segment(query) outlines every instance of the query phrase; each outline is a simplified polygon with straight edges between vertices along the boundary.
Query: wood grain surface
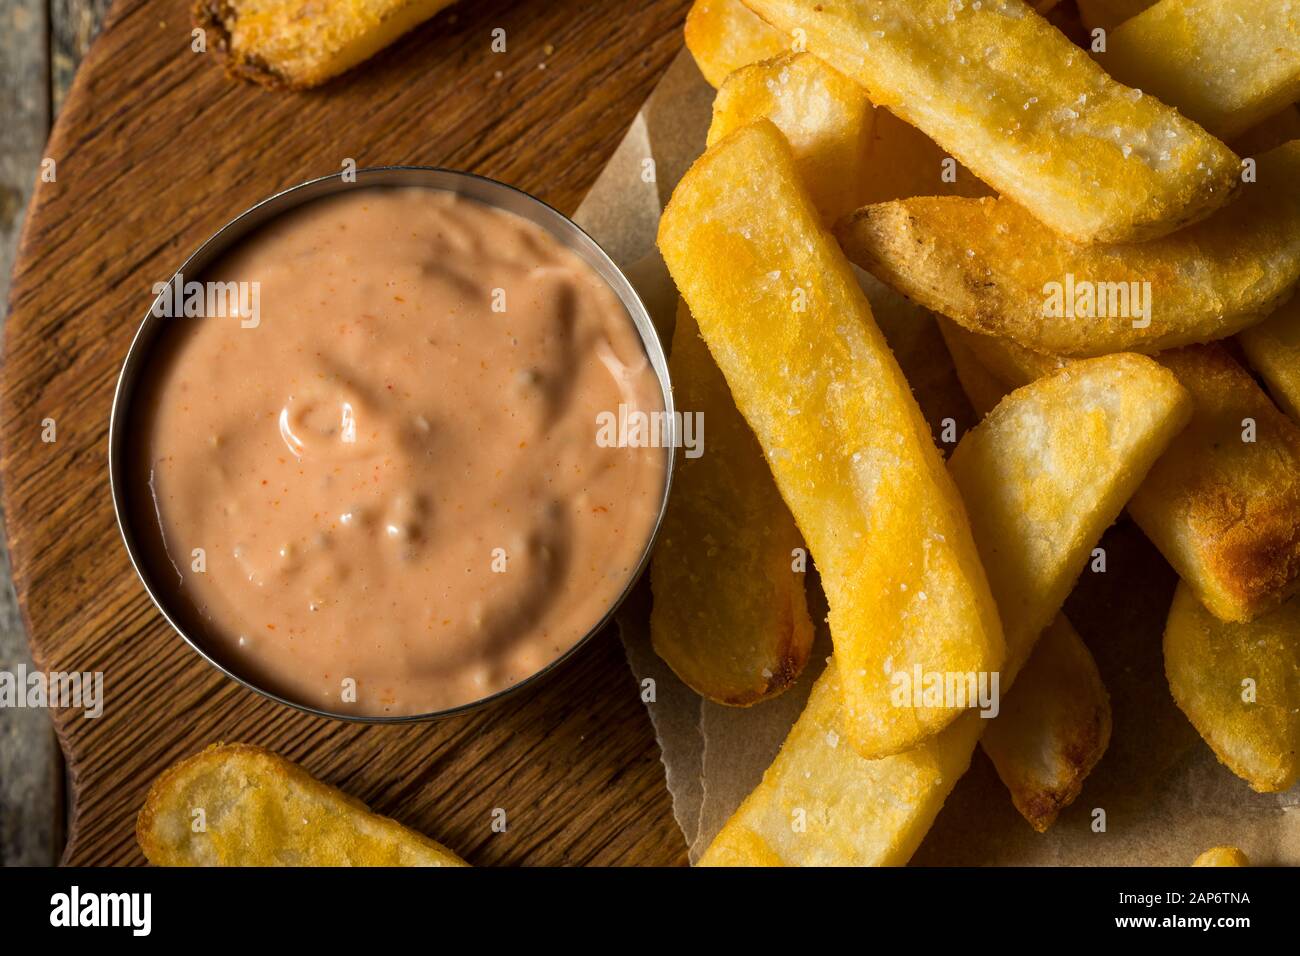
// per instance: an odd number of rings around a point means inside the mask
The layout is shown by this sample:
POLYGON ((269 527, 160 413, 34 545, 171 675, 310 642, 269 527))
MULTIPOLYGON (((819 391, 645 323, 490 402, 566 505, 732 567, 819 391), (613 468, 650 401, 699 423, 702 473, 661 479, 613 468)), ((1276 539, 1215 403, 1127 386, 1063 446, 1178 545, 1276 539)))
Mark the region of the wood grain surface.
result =
POLYGON ((227 81, 211 55, 191 53, 187 6, 178 0, 118 0, 76 77, 44 153, 57 161, 57 181, 39 184, 28 211, 13 278, 0 400, 0 460, 14 577, 37 664, 45 670, 105 672, 105 715, 91 721, 72 711, 54 711, 73 789, 65 863, 142 863, 131 829, 144 793, 154 776, 173 761, 217 740, 255 742, 275 749, 376 808, 445 842, 475 864, 679 864, 685 860, 650 726, 615 635, 603 634, 547 682, 484 712, 434 724, 366 728, 313 718, 266 701, 214 672, 167 628, 129 567, 114 524, 106 474, 108 415, 117 370, 148 303, 151 283, 167 278, 193 248, 228 219, 260 198, 303 179, 336 171, 347 158, 361 166, 400 163, 435 164, 467 169, 518 185, 565 211, 573 211, 680 43, 685 0, 644 3, 628 16, 575 0, 464 3, 440 15, 361 68, 315 92, 281 95, 227 81), (490 30, 507 30, 508 53, 490 52, 490 30), (508 831, 494 834, 489 824, 497 807, 507 811, 508 831), (56 420, 57 441, 41 442, 42 419, 56 420))

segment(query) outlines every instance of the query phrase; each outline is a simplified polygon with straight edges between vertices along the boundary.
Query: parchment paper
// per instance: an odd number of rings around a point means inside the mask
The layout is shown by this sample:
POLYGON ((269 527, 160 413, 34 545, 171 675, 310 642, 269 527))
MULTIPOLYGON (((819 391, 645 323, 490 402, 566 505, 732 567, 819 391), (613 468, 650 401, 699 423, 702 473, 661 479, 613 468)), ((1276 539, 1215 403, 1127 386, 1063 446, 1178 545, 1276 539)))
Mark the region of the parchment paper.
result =
MULTIPOLYGON (((1163 559, 1125 517, 1102 540, 1109 559, 1105 574, 1085 573, 1065 610, 1096 658, 1112 700, 1114 726, 1109 750, 1087 781, 1082 794, 1047 834, 1036 834, 1018 814, 989 762, 979 750, 912 862, 919 865, 1186 865, 1210 845, 1234 844, 1259 865, 1300 865, 1300 786, 1283 795, 1258 795, 1219 763, 1172 701, 1163 672, 1161 637, 1176 578, 1163 559)), ((675 814, 694 863, 732 812, 759 781, 786 736, 830 650, 823 597, 810 574, 810 609, 820 628, 811 661, 797 686, 778 698, 744 710, 703 701, 673 675, 649 646, 649 583, 644 579, 619 613, 619 629, 637 681, 653 681, 653 699, 646 702, 658 738, 675 814)), ((667 344, 677 295, 654 246, 659 214, 674 185, 704 147, 713 93, 684 49, 648 100, 575 217, 631 275, 667 344)), ((974 423, 931 315, 867 277, 860 275, 876 316, 937 435, 943 418, 953 418, 960 432, 974 423)))

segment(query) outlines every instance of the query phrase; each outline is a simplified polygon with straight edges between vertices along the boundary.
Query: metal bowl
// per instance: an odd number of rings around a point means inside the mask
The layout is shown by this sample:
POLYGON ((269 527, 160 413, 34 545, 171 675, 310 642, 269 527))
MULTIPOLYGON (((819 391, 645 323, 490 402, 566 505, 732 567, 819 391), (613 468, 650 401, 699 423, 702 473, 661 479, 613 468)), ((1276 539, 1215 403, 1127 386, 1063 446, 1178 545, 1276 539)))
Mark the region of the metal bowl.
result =
POLYGON ((429 167, 395 166, 360 169, 349 182, 342 173, 307 181, 284 190, 252 206, 215 233, 182 264, 176 275, 200 276, 227 250, 275 217, 316 199, 360 188, 391 187, 420 187, 446 191, 522 217, 541 227, 588 264, 617 295, 637 329, 661 387, 667 426, 665 485, 655 524, 629 581, 599 621, 569 649, 540 670, 509 687, 480 699, 432 713, 396 716, 365 716, 321 710, 283 697, 231 669, 183 626, 181 614, 167 605, 152 581, 153 574, 132 524, 127 459, 130 406, 143 370, 148 365, 151 349, 168 318, 154 316, 152 302, 129 348, 117 383, 111 413, 109 439, 109 476, 116 519, 128 556, 148 595, 177 634, 210 664, 244 686, 282 704, 318 716, 360 723, 403 723, 448 717, 483 707, 538 682, 571 657, 608 623, 643 572, 662 522, 670 490, 677 438, 671 386, 664 350, 649 314, 627 277, 592 238, 566 216, 531 195, 500 182, 465 172, 429 167))

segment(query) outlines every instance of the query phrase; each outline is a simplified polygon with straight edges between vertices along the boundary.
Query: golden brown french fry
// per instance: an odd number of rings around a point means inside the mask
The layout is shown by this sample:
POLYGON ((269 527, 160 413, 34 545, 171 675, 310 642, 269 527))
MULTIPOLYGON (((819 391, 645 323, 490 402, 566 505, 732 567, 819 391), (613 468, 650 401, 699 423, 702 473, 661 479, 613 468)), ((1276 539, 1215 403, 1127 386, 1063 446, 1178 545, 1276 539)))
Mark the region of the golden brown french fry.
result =
MULTIPOLYGON (((1039 629, 1055 614, 1094 544, 1188 414, 1187 397, 1172 375, 1147 358, 1121 354, 1083 362, 1010 394, 981 424, 966 434, 953 457, 953 473, 966 499, 981 501, 980 554, 1019 563, 1030 552, 1041 561, 1016 581, 1001 574, 1007 634, 1020 636, 1021 653, 1027 657, 1039 629)), ((701 861, 707 865, 901 865, 912 855, 968 762, 985 724, 976 710, 968 711, 947 728, 908 752, 869 761, 845 745, 841 662, 833 662, 814 687, 807 706, 763 780, 723 828, 701 861)), ((1004 674, 1000 689, 1005 694, 1016 675, 1013 669, 1004 674)), ((881 493, 897 494, 893 485, 881 493)))
POLYGON ((808 659, 814 633, 807 606, 804 573, 794 570, 795 551, 804 544, 773 480, 756 439, 735 406, 721 372, 716 367, 687 308, 679 306, 670 363, 676 401, 687 413, 701 413, 708 433, 704 455, 679 458, 670 499, 650 569, 654 598, 650 632, 656 652, 686 684, 703 696, 723 704, 746 706, 780 693, 794 682, 808 659))
POLYGON ((1106 751, 1111 731, 1110 701, 1093 658, 1085 644, 1063 615, 1059 615, 1040 638, 1013 691, 1004 696, 1000 713, 988 726, 980 742, 1010 792, 1014 805, 1037 832, 1045 832, 1055 821, 1060 811, 1071 804, 1081 791, 1084 781, 1106 751))
POLYGON ((1274 609, 1300 588, 1300 428, 1277 409, 1248 373, 1220 345, 1171 350, 1158 357, 1192 395, 1196 410, 1191 423, 1162 457, 1129 503, 1129 513, 1199 598, 1218 618, 1244 622, 1274 609))
POLYGON ((861 205, 875 112, 861 87, 809 53, 788 54, 741 68, 731 73, 718 89, 706 143, 711 146, 736 130, 760 119, 771 119, 789 142, 804 184, 827 223, 861 205))
MULTIPOLYGON (((1174 372, 1193 397, 1195 409, 1191 425, 1178 436, 1135 495, 1129 512, 1155 545, 1216 614, 1228 620, 1245 620, 1275 607, 1300 587, 1300 454, 1297 450, 1297 429, 1280 414, 1257 384, 1220 345, 1210 345, 1163 352, 1156 358, 1174 372), (1248 420, 1254 423, 1254 441, 1243 441, 1248 420)), ((968 332, 945 321, 944 333, 960 340, 1004 387, 1014 388, 1051 372, 1065 360, 1024 349, 1010 342, 968 332)), ((1266 360, 1280 364, 1280 375, 1294 374, 1281 346, 1261 345, 1266 360)))
POLYGON ((980 418, 994 408, 1010 389, 984 364, 966 340, 974 336, 945 318, 938 317, 939 328, 955 367, 959 380, 970 403, 980 418))
POLYGON ((1083 23, 1090 30, 1101 28, 1108 31, 1153 5, 1157 0, 1078 0, 1078 6, 1083 23))
POLYGON ((791 40, 768 24, 747 8, 741 0, 695 0, 687 16, 684 29, 685 43, 705 79, 715 88, 719 87, 729 74, 742 67, 792 51, 791 40))
POLYGON ((414 27, 450 5, 455 0, 369 0, 365 2, 322 3, 311 7, 309 13, 298 0, 195 0, 192 17, 195 26, 209 33, 208 45, 223 57, 228 74, 266 86, 299 89, 314 87, 368 59, 414 27))
POLYGON ((1155 96, 1223 140, 1234 137, 1300 98, 1300 27, 1291 0, 1162 0, 1111 31, 1097 60, 1116 80, 1155 96))
POLYGON ((970 509, 971 526, 1003 623, 1008 655, 1003 671, 1004 687, 1025 663, 1033 645, 1063 603, 1102 531, 1115 519, 1160 452, 1167 448, 1191 417, 1191 400, 1174 375, 1147 357, 1125 353, 1079 362, 1013 392, 961 440, 948 465, 964 501, 980 504, 970 509), (1030 437, 1060 435, 1058 441, 1030 437))
POLYGON ((153 783, 137 821, 137 840, 148 861, 159 866, 465 866, 464 861, 442 845, 387 818, 372 813, 361 802, 314 778, 299 766, 259 746, 216 744, 168 769, 153 783), (194 829, 201 813, 203 828, 194 829))
POLYGON ((1204 217, 1227 202, 1238 186, 1239 160, 1227 147, 1172 109, 1113 81, 1097 64, 1021 0, 991 0, 956 5, 946 0, 745 0, 748 6, 784 33, 802 29, 809 50, 864 86, 870 98, 925 132, 984 181, 1056 231, 1079 241, 1123 241, 1156 238, 1204 217))
POLYGON ((1196 867, 1249 867, 1250 863, 1246 855, 1238 848, 1231 846, 1218 846, 1206 850, 1198 856, 1192 865, 1196 867))
POLYGON ((1004 650, 997 612, 976 553, 965 512, 908 385, 876 325, 849 264, 824 228, 800 180, 789 145, 771 122, 761 121, 737 131, 708 150, 681 179, 660 221, 659 248, 742 412, 763 448, 778 485, 815 559, 828 600, 830 626, 846 698, 845 736, 860 753, 874 757, 900 752, 944 727, 964 706, 894 707, 886 667, 933 672, 986 672, 1000 667, 1004 650))
POLYGON ((1300 422, 1300 297, 1293 297, 1261 323, 1243 330, 1237 338, 1250 364, 1264 380, 1274 400, 1295 422, 1300 422))
POLYGON ((1300 278, 1300 144, 1298 140, 1266 153, 1258 159, 1258 180, 1247 187, 1241 199, 1205 221, 1166 238, 1143 243, 1082 246, 1046 232, 1025 210, 1004 199, 915 198, 868 206, 841 220, 835 231, 851 260, 900 291, 975 332, 1009 338, 1027 348, 1066 355, 1092 355, 1121 350, 1153 351, 1225 337, 1257 322, 1291 294, 1300 278))
POLYGON ((1273 613, 1246 624, 1223 622, 1207 611, 1187 585, 1181 582, 1173 600, 1164 638, 1165 669, 1175 701, 1222 763, 1260 792, 1282 792, 1300 780, 1300 639, 1300 600, 1292 600, 1273 613))

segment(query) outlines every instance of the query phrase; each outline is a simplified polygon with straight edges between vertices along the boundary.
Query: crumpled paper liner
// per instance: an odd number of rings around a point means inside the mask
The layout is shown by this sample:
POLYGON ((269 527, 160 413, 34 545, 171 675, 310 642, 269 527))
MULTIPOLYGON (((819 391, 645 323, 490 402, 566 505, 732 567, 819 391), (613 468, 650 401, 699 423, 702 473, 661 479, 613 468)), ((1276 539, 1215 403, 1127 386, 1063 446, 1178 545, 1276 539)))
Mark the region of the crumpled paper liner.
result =
MULTIPOLYGON (((1300 865, 1300 786, 1280 795, 1257 794, 1219 763, 1172 701, 1163 672, 1161 638, 1176 579, 1170 568, 1134 525, 1123 517, 1102 540, 1108 556, 1106 573, 1085 572, 1065 611, 1096 658, 1112 700, 1114 725, 1110 749, 1087 781, 1082 794, 1047 834, 1036 834, 1017 813, 990 763, 979 750, 912 862, 921 865, 1188 865, 1206 847, 1235 844, 1259 865, 1300 865)), ((797 685, 776 699, 743 710, 703 700, 674 676, 649 645, 649 579, 643 579, 620 611, 618 623, 631 668, 639 681, 653 680, 653 699, 646 702, 660 746, 675 815, 694 861, 761 778, 797 716, 830 650, 823 597, 813 578, 809 582, 810 611, 820 626, 810 663, 797 685)), ((652 94, 574 217, 630 275, 667 344, 670 337, 677 295, 654 246, 658 219, 675 183, 704 148, 714 93, 683 49, 652 94)), ((959 433, 974 422, 931 316, 866 276, 862 279, 876 315, 934 428, 945 416, 955 419, 959 433)))

